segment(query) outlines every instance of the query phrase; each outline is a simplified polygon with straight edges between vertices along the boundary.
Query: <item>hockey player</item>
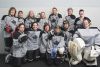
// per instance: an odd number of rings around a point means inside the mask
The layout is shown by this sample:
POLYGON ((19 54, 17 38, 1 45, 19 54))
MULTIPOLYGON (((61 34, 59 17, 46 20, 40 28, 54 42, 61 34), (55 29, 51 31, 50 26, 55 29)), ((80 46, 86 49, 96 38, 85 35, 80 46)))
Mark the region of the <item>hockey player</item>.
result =
POLYGON ((27 38, 28 40, 27 32, 25 32, 25 26, 22 22, 20 25, 19 23, 18 30, 18 31, 14 33, 13 38, 13 45, 12 49, 13 47, 12 52, 13 60, 14 64, 13 62, 14 66, 21 66, 22 62, 22 60, 25 56, 27 51, 26 44, 27 46, 27 38))
POLYGON ((68 29, 74 30, 74 24, 76 17, 77 16, 73 15, 73 9, 72 8, 68 8, 67 11, 68 14, 65 18, 66 21, 67 19, 70 25, 70 28, 68 29))
POLYGON ((76 26, 74 27, 75 29, 73 30, 77 31, 78 28, 82 28, 82 23, 84 18, 88 18, 89 17, 85 17, 84 11, 85 10, 81 9, 79 11, 79 16, 80 17, 76 18, 74 25, 76 26))
POLYGON ((24 11, 18 11, 18 15, 17 19, 18 17, 18 22, 20 23, 24 23, 23 12, 24 11))
MULTIPOLYGON (((100 41, 99 37, 100 39, 100 34, 99 30, 92 27, 90 27, 91 23, 91 20, 88 18, 84 18, 83 21, 82 26, 83 24, 83 28, 82 29, 78 29, 74 36, 74 38, 79 37, 83 39, 85 43, 85 47, 83 53, 84 53, 83 56, 84 62, 87 64, 85 65, 94 66, 92 65, 97 66, 97 59, 95 59, 99 56, 99 52, 97 52, 99 51, 95 52, 95 56, 91 55, 93 56, 90 55, 93 54, 93 51, 91 51, 93 47, 94 49, 95 50, 99 50, 100 49, 99 44, 100 46, 99 39, 100 41)), ((81 62, 82 59, 82 57, 81 53, 79 57, 77 54, 78 60, 79 58, 81 62)))
POLYGON ((44 27, 45 23, 48 23, 48 21, 46 17, 45 12, 41 12, 40 15, 40 20, 38 24, 39 24, 39 27, 42 31, 43 29, 43 25, 44 27))
POLYGON ((41 43, 40 48, 41 58, 42 60, 46 59, 46 52, 49 53, 48 49, 49 51, 49 38, 48 38, 50 34, 50 26, 47 22, 46 25, 45 23, 43 29, 44 29, 41 33, 40 37, 41 39, 41 43))
POLYGON ((72 34, 73 34, 72 30, 69 29, 70 25, 68 21, 66 20, 67 21, 63 21, 62 32, 63 30, 64 35, 64 39, 66 46, 68 45, 68 41, 72 38, 72 34))
POLYGON ((4 28, 4 39, 6 47, 8 47, 7 49, 8 52, 9 49, 8 48, 11 48, 12 46, 12 34, 15 30, 16 26, 20 23, 18 23, 18 18, 16 18, 16 9, 13 7, 11 7, 9 11, 8 16, 7 15, 4 19, 4 24, 3 22, 4 28))
POLYGON ((30 28, 31 28, 31 26, 32 22, 36 22, 37 20, 35 16, 33 11, 31 10, 30 10, 28 15, 25 19, 25 24, 26 30, 30 28))
POLYGON ((51 46, 49 46, 51 50, 50 53, 48 53, 47 57, 48 55, 47 60, 50 64, 52 64, 53 61, 55 64, 60 64, 62 62, 61 59, 64 53, 65 48, 64 50, 65 44, 64 39, 64 35, 61 30, 61 27, 60 26, 56 26, 54 30, 54 34, 53 32, 49 37, 50 43, 49 45, 51 46))
POLYGON ((61 27, 62 23, 62 15, 57 12, 58 11, 57 8, 53 7, 55 8, 52 8, 52 12, 49 16, 48 20, 50 21, 51 27, 53 29, 56 27, 54 26, 60 25, 61 27))
POLYGON ((6 63, 10 63, 15 67, 20 67, 22 63, 22 59, 23 61, 26 54, 27 50, 26 46, 27 44, 28 35, 27 37, 27 32, 25 32, 25 25, 22 23, 21 22, 17 28, 19 29, 13 34, 13 44, 11 54, 8 54, 6 57, 5 61, 6 63))
POLYGON ((64 34, 65 47, 65 61, 69 61, 69 56, 70 56, 68 52, 68 43, 71 39, 72 41, 72 36, 73 32, 71 31, 74 31, 69 28, 70 26, 69 22, 66 20, 64 21, 63 22, 62 30, 64 34))
POLYGON ((27 51, 26 57, 29 62, 34 61, 32 60, 36 60, 40 58, 39 53, 40 53, 39 49, 40 45, 40 36, 39 38, 41 30, 39 29, 38 28, 38 23, 37 22, 33 22, 30 29, 28 31, 28 38, 27 51))

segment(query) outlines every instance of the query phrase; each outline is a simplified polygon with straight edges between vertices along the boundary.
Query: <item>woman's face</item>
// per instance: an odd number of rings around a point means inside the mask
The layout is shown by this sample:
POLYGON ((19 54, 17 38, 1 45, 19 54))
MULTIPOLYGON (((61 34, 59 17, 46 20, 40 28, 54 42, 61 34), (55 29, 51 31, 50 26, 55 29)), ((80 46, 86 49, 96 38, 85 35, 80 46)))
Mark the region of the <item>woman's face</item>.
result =
POLYGON ((29 16, 32 17, 34 16, 34 12, 33 11, 29 11, 29 16))
POLYGON ((73 13, 74 12, 70 9, 69 11, 68 9, 68 15, 72 15, 73 13))
POLYGON ((84 20, 83 23, 84 28, 89 28, 90 27, 90 23, 86 20, 84 20))
POLYGON ((21 12, 19 12, 18 17, 23 17, 23 13, 21 12))
POLYGON ((48 32, 49 32, 50 28, 49 30, 50 27, 49 26, 45 26, 45 31, 48 32))
POLYGON ((46 16, 44 12, 41 13, 41 18, 45 18, 46 16))
POLYGON ((64 24, 64 28, 67 29, 68 29, 69 25, 68 24, 64 24))
POLYGON ((59 33, 61 30, 58 28, 56 28, 55 31, 57 33, 59 33))
POLYGON ((11 16, 14 16, 15 14, 15 9, 12 9, 10 13, 11 16))
POLYGON ((25 27, 26 26, 22 25, 18 28, 20 32, 24 32, 25 28, 25 27))
POLYGON ((36 23, 34 23, 32 27, 35 31, 36 30, 38 29, 38 24, 36 23))

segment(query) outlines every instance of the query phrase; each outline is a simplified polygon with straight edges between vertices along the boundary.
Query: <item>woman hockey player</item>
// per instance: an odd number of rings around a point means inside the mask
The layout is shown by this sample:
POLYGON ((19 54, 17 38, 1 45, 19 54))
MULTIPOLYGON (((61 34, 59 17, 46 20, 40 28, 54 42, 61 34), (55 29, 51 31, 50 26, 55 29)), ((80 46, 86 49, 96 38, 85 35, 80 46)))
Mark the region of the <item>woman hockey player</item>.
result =
POLYGON ((72 33, 73 35, 72 30, 69 29, 70 25, 68 21, 67 20, 63 21, 63 23, 62 30, 64 34, 64 40, 67 47, 69 41, 72 37, 72 33))
POLYGON ((23 61, 26 54, 27 50, 26 46, 27 44, 28 35, 27 37, 27 32, 25 32, 25 25, 22 23, 21 22, 17 28, 19 28, 17 30, 13 35, 13 44, 11 54, 8 54, 6 57, 5 61, 6 63, 10 63, 15 67, 20 67, 22 63, 22 59, 23 61))
POLYGON ((12 46, 12 40, 13 42, 12 38, 12 34, 15 30, 16 26, 20 23, 18 23, 18 18, 16 18, 16 9, 13 7, 11 7, 9 11, 8 16, 7 15, 4 19, 4 24, 3 22, 4 26, 4 36, 5 46, 8 47, 7 50, 8 52, 9 48, 13 47, 12 46))
POLYGON ((48 23, 48 21, 46 17, 45 12, 41 12, 40 15, 40 19, 38 25, 39 23, 39 27, 42 31, 43 29, 43 25, 44 27, 45 23, 48 23))
POLYGON ((39 29, 38 28, 38 23, 37 22, 33 22, 30 29, 28 31, 28 38, 27 51, 26 57, 29 62, 34 61, 32 60, 36 60, 40 58, 39 53, 40 53, 39 49, 40 45, 40 36, 39 38, 41 30, 39 29))
MULTIPOLYGON (((72 61, 73 63, 78 64, 82 59, 82 54, 81 53, 83 52, 83 61, 87 64, 85 65, 93 66, 93 65, 97 66, 97 59, 95 59, 99 56, 99 52, 98 51, 96 51, 100 49, 99 45, 100 45, 99 41, 100 39, 100 33, 98 29, 93 27, 90 27, 91 23, 91 20, 88 18, 84 18, 83 21, 82 26, 83 24, 83 28, 79 28, 76 33, 75 33, 73 37, 74 39, 78 37, 79 38, 81 38, 84 42, 85 46, 84 44, 85 47, 78 52, 76 53, 79 53, 75 56, 78 58, 73 60, 75 61, 72 61), (94 57, 93 53, 95 50, 95 55, 94 57), (94 51, 91 51, 93 48, 94 48, 94 51), (82 52, 80 52, 81 50, 82 52)), ((80 47, 82 47, 82 42, 80 42, 80 47)))
POLYGON ((28 15, 25 19, 25 24, 26 30, 30 28, 31 28, 31 26, 32 22, 36 22, 37 20, 35 16, 33 11, 31 10, 30 10, 28 15))
POLYGON ((50 53, 49 52, 48 49, 49 49, 48 45, 49 47, 49 39, 48 39, 50 32, 50 26, 47 22, 46 25, 45 23, 43 29, 44 27, 44 31, 42 31, 40 35, 41 41, 40 49, 41 57, 42 60, 46 59, 46 52, 50 53))
POLYGON ((18 17, 18 22, 20 23, 24 23, 23 12, 24 11, 18 11, 18 15, 17 19, 18 17))
POLYGON ((70 25, 70 29, 69 27, 70 30, 74 30, 74 24, 76 17, 77 16, 73 15, 73 9, 72 8, 68 8, 67 11, 68 14, 65 18, 66 21, 67 19, 70 25))
POLYGON ((68 21, 66 20, 64 21, 63 22, 62 30, 64 34, 65 47, 66 45, 65 54, 65 61, 69 61, 69 56, 70 56, 68 52, 68 43, 72 38, 73 31, 72 33, 73 30, 70 29, 70 25, 68 21))
POLYGON ((57 64, 60 64, 61 63, 61 59, 64 54, 64 52, 65 48, 64 50, 65 44, 64 39, 64 35, 61 30, 61 27, 60 26, 56 26, 53 33, 52 32, 50 36, 49 34, 50 45, 49 43, 50 53, 47 54, 47 60, 49 64, 53 64, 51 63, 53 62, 57 64))

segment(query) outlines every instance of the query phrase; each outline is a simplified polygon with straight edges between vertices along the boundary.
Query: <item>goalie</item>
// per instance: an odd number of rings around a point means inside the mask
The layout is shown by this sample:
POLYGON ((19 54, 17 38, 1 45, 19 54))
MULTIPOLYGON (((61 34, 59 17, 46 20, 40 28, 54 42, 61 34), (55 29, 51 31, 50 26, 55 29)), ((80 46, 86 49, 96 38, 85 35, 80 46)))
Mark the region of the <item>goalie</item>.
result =
POLYGON ((75 43, 71 43, 71 42, 69 42, 69 52, 74 51, 70 48, 71 45, 70 44, 74 44, 74 45, 72 45, 72 47, 73 49, 76 50, 76 54, 75 54, 75 51, 74 54, 72 53, 71 56, 74 56, 74 59, 71 59, 71 63, 75 65, 78 64, 83 59, 83 61, 86 63, 86 65, 88 65, 91 66, 92 65, 92 66, 97 66, 97 59, 96 59, 99 56, 99 53, 100 53, 99 50, 100 50, 100 47, 99 47, 100 43, 99 40, 100 40, 100 33, 99 30, 96 28, 95 27, 90 27, 90 25, 91 23, 90 22, 92 21, 89 18, 86 18, 84 19, 82 24, 83 24, 83 28, 77 30, 77 32, 74 34, 74 36, 73 36, 73 40, 75 43), (78 41, 77 38, 80 38, 81 39, 81 41, 80 40, 78 41), (76 50, 76 49, 82 48, 78 51, 78 50, 76 50), (75 44, 77 44, 76 46, 75 44), (82 58, 82 56, 84 57, 82 58), (73 48, 76 48, 76 49, 73 48), (75 40, 76 39, 76 41, 75 40), (83 42, 82 42, 83 41, 83 42), (74 45, 75 45, 75 46, 74 45), (85 46, 85 47, 84 46, 85 46))

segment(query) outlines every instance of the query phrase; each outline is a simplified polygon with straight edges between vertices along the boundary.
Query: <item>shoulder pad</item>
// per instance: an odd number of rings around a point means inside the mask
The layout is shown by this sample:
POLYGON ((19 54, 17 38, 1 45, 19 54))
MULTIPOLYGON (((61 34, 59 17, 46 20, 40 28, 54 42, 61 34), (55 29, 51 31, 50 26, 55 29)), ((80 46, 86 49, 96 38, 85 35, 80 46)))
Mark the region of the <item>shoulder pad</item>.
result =
POLYGON ((7 15, 2 15, 4 16, 0 19, 3 20, 4 20, 6 16, 9 16, 7 15))
POLYGON ((71 19, 75 19, 76 18, 75 15, 70 15, 71 19))
POLYGON ((58 17, 61 18, 62 18, 62 15, 58 13, 58 17))

